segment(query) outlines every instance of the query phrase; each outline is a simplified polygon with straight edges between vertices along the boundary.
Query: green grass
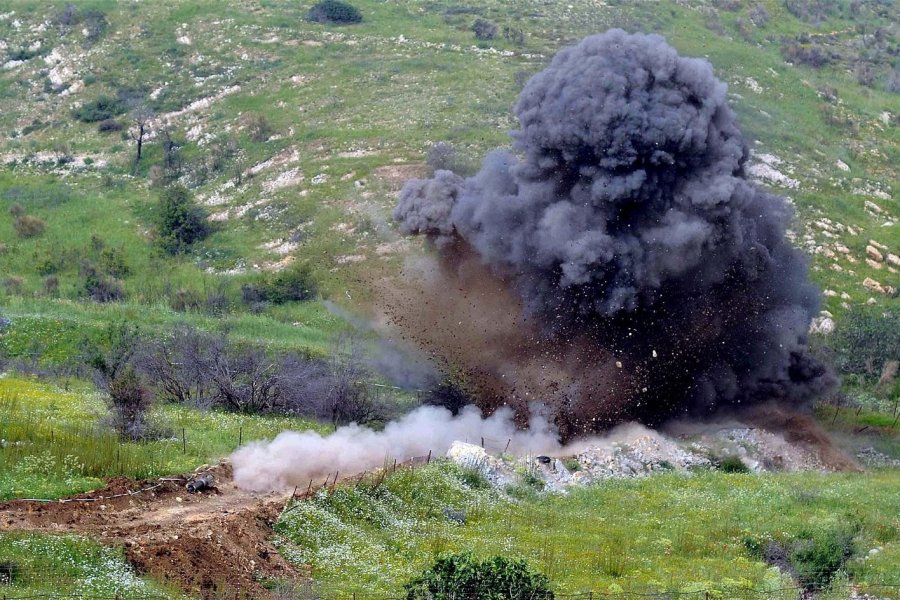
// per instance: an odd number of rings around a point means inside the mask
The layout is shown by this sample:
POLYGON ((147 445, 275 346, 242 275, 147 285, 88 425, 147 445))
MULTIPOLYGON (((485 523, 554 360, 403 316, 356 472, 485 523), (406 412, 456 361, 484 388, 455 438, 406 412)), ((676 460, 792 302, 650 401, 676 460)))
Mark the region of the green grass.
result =
POLYGON ((664 474, 636 480, 614 480, 565 495, 532 496, 511 502, 477 486, 471 487, 458 467, 442 462, 412 471, 397 472, 375 490, 371 481, 318 496, 283 514, 278 526, 283 554, 298 564, 311 564, 321 592, 343 595, 397 592, 404 581, 427 567, 437 554, 470 550, 483 557, 500 554, 526 559, 533 568, 549 575, 557 592, 648 593, 711 591, 711 598, 795 598, 796 592, 778 590, 793 585, 787 577, 751 556, 744 541, 748 538, 788 539, 847 525, 859 528, 854 540, 857 555, 846 567, 856 585, 880 596, 893 594, 892 588, 876 588, 879 583, 900 584, 900 518, 900 499, 896 494, 900 473, 891 470, 866 474, 770 474, 749 477, 711 472, 692 475, 664 474), (466 511, 466 525, 459 526, 444 517, 444 507, 466 511), (865 558, 872 548, 882 548, 874 556, 865 558))
POLYGON ((131 598, 183 598, 174 588, 163 587, 158 583, 138 576, 127 562, 121 550, 105 547, 96 542, 83 537, 68 535, 63 536, 28 533, 0 533, 0 561, 9 561, 17 566, 17 575, 10 586, 0 586, 4 597, 96 597, 120 598, 124 600, 131 598))
MULTIPOLYGON (((851 57, 820 70, 785 63, 779 49, 783 37, 834 31, 847 49, 859 41, 858 27, 888 27, 897 11, 890 6, 880 15, 866 9, 853 21, 845 9, 818 28, 794 18, 779 0, 762 0, 771 17, 766 27, 752 27, 747 40, 737 32, 737 18, 747 20, 750 2, 733 12, 712 4, 613 2, 599 10, 591 3, 483 2, 466 13, 452 0, 431 2, 359 0, 364 23, 340 28, 305 21, 306 3, 268 0, 252 11, 232 3, 194 0, 176 5, 95 3, 106 14, 111 28, 92 50, 91 69, 79 62, 74 69, 92 82, 70 98, 31 89, 45 81, 39 57, 17 69, 1 71, 0 129, 17 135, 0 140, 0 154, 26 155, 61 148, 73 155, 108 161, 107 167, 76 170, 21 162, 0 167, 0 207, 5 211, 16 195, 29 211, 49 223, 44 235, 23 241, 12 233, 11 220, 0 214, 0 272, 22 278, 24 298, 42 294, 43 278, 49 269, 59 278, 62 299, 78 300, 80 260, 96 258, 89 242, 93 233, 121 252, 131 272, 122 279, 131 302, 141 306, 167 305, 176 293, 223 286, 239 314, 247 309, 236 303, 240 283, 253 278, 255 269, 281 259, 261 245, 303 232, 294 255, 314 266, 324 296, 364 310, 374 278, 396 272, 400 260, 374 251, 396 237, 389 227, 367 228, 373 217, 384 223, 393 204, 396 182, 386 186, 378 168, 422 162, 431 143, 448 139, 473 159, 509 141, 505 133, 516 126, 510 110, 518 92, 516 73, 538 71, 560 47, 612 26, 661 33, 684 54, 708 57, 733 94, 732 103, 755 150, 782 157, 802 188, 787 191, 798 207, 800 236, 821 216, 861 229, 860 236, 839 235, 860 262, 813 256, 813 279, 824 288, 848 292, 850 307, 872 296, 860 284, 868 276, 889 284, 891 274, 867 266, 862 259, 867 239, 874 238, 898 252, 900 232, 869 216, 855 190, 877 182, 893 199, 874 199, 897 220, 900 209, 897 198, 900 98, 879 88, 862 88, 852 75, 851 57), (297 162, 268 169, 223 193, 224 204, 209 207, 212 212, 242 209, 184 258, 164 257, 154 250, 150 213, 158 191, 148 187, 148 172, 162 158, 159 144, 149 141, 146 158, 132 176, 131 141, 71 120, 71 105, 125 89, 154 93, 158 112, 174 111, 237 84, 241 89, 175 122, 188 174, 205 160, 217 139, 233 138, 240 151, 219 170, 200 180, 186 179, 199 199, 207 198, 228 183, 236 169, 256 165, 285 151, 298 150, 297 162), (500 37, 478 45, 470 28, 477 16, 524 31, 524 45, 518 46, 500 37), (269 141, 251 141, 243 124, 251 114, 265 115, 277 135, 269 141), (294 186, 272 190, 266 186, 288 167, 301 169, 305 180, 294 186), (725 35, 712 32, 705 24, 709 11, 717 12, 725 35), (834 87, 840 102, 833 106, 817 92, 826 85, 834 87), (839 113, 848 124, 826 119, 825 110, 839 113), (835 168, 839 158, 852 168, 848 174, 835 168), (193 126, 199 126, 199 140, 185 137, 193 126), (219 275, 242 265, 247 273, 219 275), (325 183, 311 184, 317 174, 328 175, 325 183), (884 112, 895 115, 886 125, 880 118, 884 112), (751 79, 764 89, 758 94, 747 81, 751 79), (346 256, 365 257, 362 262, 347 262, 346 256)), ((45 4, 24 0, 16 5, 21 31, 0 20, 0 31, 14 49, 31 41, 25 30, 49 16, 45 4)), ((53 27, 42 34, 42 47, 74 51, 79 45, 53 27)), ((824 306, 840 318, 845 300, 830 296, 824 306)), ((879 304, 897 301, 878 296, 879 304)), ((816 243, 829 242, 816 232, 816 243)))
POLYGON ((212 464, 236 449, 239 442, 273 437, 283 430, 323 429, 320 425, 301 418, 243 415, 214 411, 203 412, 175 405, 158 406, 152 416, 157 429, 168 433, 163 439, 149 442, 123 442, 98 423, 106 411, 102 397, 83 383, 75 381, 71 390, 61 389, 51 384, 15 377, 0 377, 0 494, 0 500, 25 497, 54 498, 102 487, 106 478, 120 475, 138 479, 185 473, 202 464, 212 464))

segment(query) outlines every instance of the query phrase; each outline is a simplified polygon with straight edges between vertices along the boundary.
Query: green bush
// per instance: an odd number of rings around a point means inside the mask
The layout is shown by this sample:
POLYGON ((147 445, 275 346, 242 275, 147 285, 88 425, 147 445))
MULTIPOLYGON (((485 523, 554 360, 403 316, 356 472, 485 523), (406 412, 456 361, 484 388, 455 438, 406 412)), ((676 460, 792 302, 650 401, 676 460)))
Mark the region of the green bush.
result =
POLYGON ((840 569, 853 554, 853 532, 843 529, 829 529, 823 531, 808 533, 794 543, 790 556, 790 563, 796 572, 799 583, 808 589, 822 589, 827 587, 835 573, 840 569))
POLYGON ((718 467, 722 472, 729 473, 748 473, 751 471, 744 462, 736 455, 730 455, 725 457, 718 462, 718 467))
POLYGON ((104 121, 115 117, 122 114, 126 111, 125 105, 116 99, 105 95, 102 95, 92 102, 89 102, 74 110, 72 115, 78 120, 87 123, 92 123, 104 121))
POLYGON ((407 600, 427 599, 432 600, 449 600, 459 598, 478 598, 484 600, 549 600, 555 597, 549 586, 549 581, 547 577, 530 569, 526 562, 497 556, 481 561, 468 554, 455 554, 439 558, 430 568, 404 585, 407 600))
POLYGON ((174 255, 186 252, 191 244, 205 238, 210 232, 205 211, 193 201, 187 189, 179 185, 166 188, 161 194, 158 208, 157 221, 160 246, 167 252, 174 255))
POLYGON ((114 302, 125 299, 125 293, 120 283, 114 278, 108 276, 103 273, 87 260, 81 265, 80 274, 84 279, 82 287, 81 294, 89 299, 99 303, 114 302))
POLYGON ((900 337, 896 332, 900 331, 900 307, 893 305, 886 307, 861 307, 847 312, 838 328, 831 337, 829 345, 834 354, 834 365, 843 373, 878 378, 885 362, 900 358, 900 337))
POLYGON ((304 263, 296 263, 290 267, 271 275, 259 283, 249 284, 244 284, 241 289, 243 301, 247 304, 269 303, 278 305, 290 302, 298 302, 307 301, 315 298, 318 292, 318 288, 310 267, 304 263))
POLYGON ((322 23, 347 24, 358 23, 362 21, 362 16, 357 8, 345 2, 338 0, 322 0, 314 5, 310 10, 307 17, 309 21, 322 23))

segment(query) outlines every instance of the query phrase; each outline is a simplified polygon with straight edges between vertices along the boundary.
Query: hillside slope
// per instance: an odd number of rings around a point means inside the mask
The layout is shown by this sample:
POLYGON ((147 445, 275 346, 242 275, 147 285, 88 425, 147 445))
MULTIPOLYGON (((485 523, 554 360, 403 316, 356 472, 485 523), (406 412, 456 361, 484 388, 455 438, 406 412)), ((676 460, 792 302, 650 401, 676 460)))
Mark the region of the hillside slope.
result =
MULTIPOLYGON (((898 187, 900 96, 896 93, 897 5, 872 0, 850 3, 790 2, 569 3, 522 2, 512 9, 498 2, 466 5, 449 2, 358 2, 365 21, 349 27, 306 22, 307 2, 79 3, 75 9, 20 1, 0 16, 0 204, 0 269, 4 274, 4 302, 10 311, 62 315, 80 322, 88 311, 64 301, 84 298, 84 260, 95 262, 122 281, 127 303, 158 307, 137 317, 165 321, 170 310, 201 311, 215 289, 227 299, 229 319, 250 311, 240 300, 240 284, 298 261, 312 265, 325 295, 353 308, 365 303, 372 279, 392 273, 411 243, 396 237, 387 217, 403 180, 427 172, 424 157, 434 142, 449 141, 458 150, 457 164, 470 165, 492 147, 509 143, 505 132, 515 127, 509 110, 525 77, 541 68, 559 47, 611 26, 662 33, 681 53, 708 57, 730 88, 732 103, 753 143, 753 176, 791 198, 799 211, 793 239, 812 255, 814 278, 826 291, 825 308, 837 316, 853 305, 895 303, 900 249, 898 187), (184 183, 207 209, 216 232, 184 256, 169 257, 154 248, 153 210, 161 182, 184 183), (13 231, 15 205, 46 222, 45 232, 26 238, 13 231), (103 96, 113 104, 104 131, 75 117, 103 96), (147 140, 138 163, 132 138, 135 111, 149 114, 147 140), (476 40, 471 27, 477 18, 497 25, 494 39, 476 40), (19 300, 35 296, 48 298, 39 304, 19 300)), ((281 337, 316 346, 315 337, 339 325, 319 308, 263 307, 261 333, 287 325, 281 337)))

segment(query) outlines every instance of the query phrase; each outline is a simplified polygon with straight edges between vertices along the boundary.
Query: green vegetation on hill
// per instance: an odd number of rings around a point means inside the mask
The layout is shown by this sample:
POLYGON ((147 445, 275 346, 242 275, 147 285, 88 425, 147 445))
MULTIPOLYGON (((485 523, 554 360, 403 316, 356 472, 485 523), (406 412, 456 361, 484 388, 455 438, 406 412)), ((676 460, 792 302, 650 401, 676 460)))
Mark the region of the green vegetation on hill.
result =
MULTIPOLYGON (((836 335, 815 335, 816 346, 846 374, 845 396, 816 410, 821 419, 847 435, 870 434, 877 449, 897 458, 897 385, 877 383, 893 350, 900 278, 890 256, 900 255, 900 77, 896 60, 900 4, 878 0, 691 0, 687 2, 606 2, 353 0, 363 19, 347 27, 308 20, 313 1, 278 0, 121 3, 97 0, 68 4, 19 0, 0 10, 0 353, 35 372, 72 363, 113 322, 129 322, 156 333, 183 323, 277 351, 328 352, 334 337, 350 328, 323 300, 365 312, 376 280, 396 274, 406 253, 418 247, 396 234, 388 219, 403 181, 444 165, 469 174, 487 150, 510 143, 511 107, 524 82, 562 47, 609 27, 660 33, 683 54, 707 57, 729 87, 731 102, 751 143, 753 177, 792 199, 799 215, 790 235, 810 254, 812 277, 826 292, 822 301, 836 322, 836 335), (160 220, 159 197, 180 185, 199 208, 184 203, 160 220), (135 136, 141 123, 147 128, 139 161, 135 136)), ((441 553, 472 550, 478 558, 501 554, 524 559, 563 592, 680 591, 710 590, 720 598, 777 596, 787 579, 762 561, 757 550, 773 542, 802 564, 838 565, 837 580, 882 597, 878 582, 899 583, 897 471, 839 475, 784 474, 753 477, 715 473, 615 482, 562 497, 522 493, 515 503, 500 497, 469 475, 442 462, 414 472, 400 471, 375 490, 365 484, 322 495, 282 516, 279 527, 283 553, 299 565, 310 564, 324 592, 398 591, 441 553), (466 511, 466 525, 448 520, 444 508, 466 511), (839 560, 849 534, 853 548, 848 563, 839 560)), ((107 409, 100 393, 77 377, 48 384, 7 373, 0 382, 0 499, 29 496, 53 498, 98 487, 106 476, 152 477, 185 471, 228 454, 243 439, 271 437, 281 430, 321 427, 305 419, 227 413, 161 404, 150 415, 164 436, 153 441, 125 442, 98 422, 107 409)), ((121 554, 82 539, 2 534, 0 552, 29 570, 16 589, 40 594, 50 589, 32 573, 67 566, 67 580, 53 583, 53 593, 131 593, 147 584, 125 572, 121 554)))
MULTIPOLYGON (((549 495, 514 501, 500 497, 483 482, 449 463, 440 462, 414 470, 401 470, 377 485, 377 479, 319 494, 284 511, 278 526, 282 553, 297 564, 311 564, 319 592, 340 596, 397 593, 403 583, 427 568, 436 556, 471 551, 481 558, 499 554, 526 560, 532 568, 550 577, 552 589, 562 595, 582 592, 659 594, 709 591, 712 598, 797 598, 796 584, 766 561, 756 549, 778 544, 797 548, 797 569, 818 575, 830 564, 830 537, 849 530, 852 556, 834 569, 849 573, 858 587, 880 597, 894 588, 877 588, 878 584, 896 584, 900 575, 898 471, 892 470, 862 474, 827 475, 816 473, 747 476, 712 472, 656 475, 645 479, 609 480, 602 485, 573 490, 569 495, 549 495), (464 524, 448 517, 448 510, 464 513, 464 524)), ((845 586, 836 597, 848 596, 845 586)), ((839 576, 835 583, 846 586, 839 576)))
MULTIPOLYGON (((899 95, 888 90, 896 37, 897 6, 875 0, 836 2, 763 0, 731 2, 568 4, 486 2, 473 6, 453 1, 381 3, 369 0, 353 3, 366 18, 348 29, 305 20, 311 4, 269 1, 256 8, 200 0, 174 5, 82 3, 75 9, 21 1, 0 22, 7 60, 24 60, 0 71, 0 127, 7 135, 0 143, 0 203, 5 212, 15 202, 47 225, 44 233, 25 239, 12 234, 12 219, 0 218, 0 269, 6 277, 5 295, 85 300, 83 261, 119 282, 126 300, 203 311, 213 290, 221 292, 233 312, 252 310, 240 302, 240 284, 256 281, 259 271, 278 270, 294 257, 310 265, 323 295, 358 307, 371 295, 370 280, 394 272, 403 248, 386 220, 402 179, 423 172, 423 160, 434 142, 451 141, 466 161, 478 160, 489 148, 510 143, 505 132, 515 126, 509 109, 527 75, 541 68, 556 50, 582 36, 614 26, 661 33, 684 54, 708 57, 730 88, 734 106, 761 162, 760 178, 792 197, 798 209, 797 241, 813 254, 814 279, 837 294, 825 298, 825 307, 836 316, 872 297, 879 306, 896 301, 861 286, 866 276, 896 289, 897 273, 865 263, 867 241, 873 238, 894 254, 900 252, 897 221, 899 95), (156 186, 175 181, 187 186, 213 217, 216 231, 183 256, 168 257, 154 251, 156 186), (152 111, 143 159, 134 165, 134 141, 128 131, 107 133, 72 118, 72 111, 99 111, 132 129, 138 104, 152 111), (785 62, 785 43, 821 48, 830 59, 820 67, 785 62), (114 276, 97 264, 103 251, 115 253, 126 270, 114 276), (477 39, 472 27, 481 21, 497 27, 491 39, 477 39), (13 52, 39 43, 33 57, 13 52)), ((278 321, 290 321, 292 310, 255 306, 278 321)))
POLYGON ((0 500, 25 497, 56 498, 101 487, 106 477, 121 476, 139 479, 186 473, 203 464, 213 464, 236 449, 241 441, 270 438, 284 430, 325 429, 308 419, 271 416, 246 415, 214 411, 203 412, 178 405, 159 405, 150 415, 153 425, 168 434, 150 442, 124 442, 111 430, 101 427, 97 419, 107 412, 102 397, 82 384, 68 391, 47 383, 6 376, 0 380, 0 500))

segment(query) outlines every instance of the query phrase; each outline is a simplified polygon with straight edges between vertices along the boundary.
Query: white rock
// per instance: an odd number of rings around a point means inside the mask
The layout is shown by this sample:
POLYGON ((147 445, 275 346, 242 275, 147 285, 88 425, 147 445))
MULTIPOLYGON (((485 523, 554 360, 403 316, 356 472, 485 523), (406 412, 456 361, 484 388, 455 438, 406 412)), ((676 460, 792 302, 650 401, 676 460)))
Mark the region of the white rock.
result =
POLYGON ((813 319, 810 325, 809 333, 818 333, 824 335, 829 335, 835 330, 835 323, 832 318, 824 317, 818 317, 813 319))
POLYGON ((878 282, 870 278, 865 278, 862 283, 865 288, 875 292, 882 293, 882 294, 887 293, 884 287, 878 282))
POLYGON ((841 170, 847 172, 845 171, 850 171, 850 167, 847 164, 840 160, 836 160, 836 166, 841 170))

